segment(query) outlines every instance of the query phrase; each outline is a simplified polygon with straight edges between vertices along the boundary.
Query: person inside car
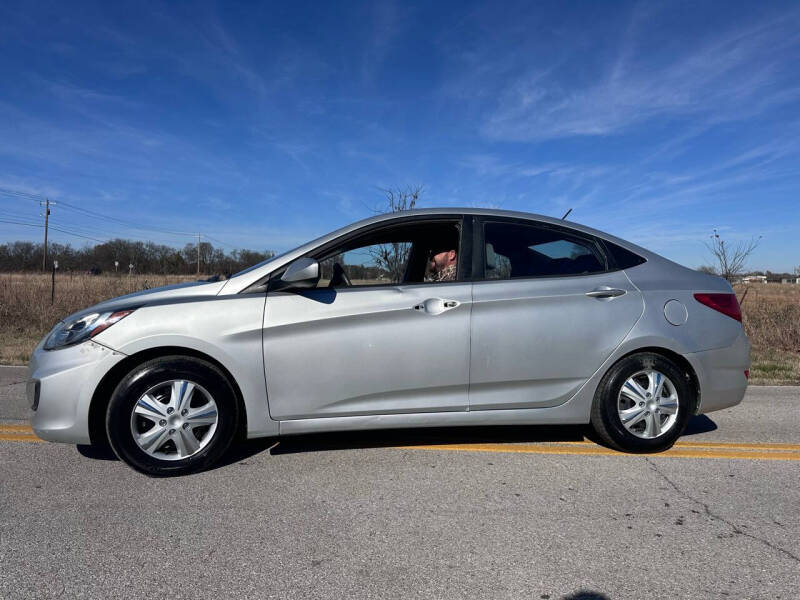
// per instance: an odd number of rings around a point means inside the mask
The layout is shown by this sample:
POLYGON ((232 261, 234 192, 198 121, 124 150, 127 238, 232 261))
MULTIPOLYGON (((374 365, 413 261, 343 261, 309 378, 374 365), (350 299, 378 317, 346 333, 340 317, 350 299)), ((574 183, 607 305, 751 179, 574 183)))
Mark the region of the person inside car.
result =
POLYGON ((457 272, 457 252, 454 245, 445 245, 432 248, 429 255, 428 268, 429 273, 425 281, 432 282, 436 282, 455 281, 457 272))

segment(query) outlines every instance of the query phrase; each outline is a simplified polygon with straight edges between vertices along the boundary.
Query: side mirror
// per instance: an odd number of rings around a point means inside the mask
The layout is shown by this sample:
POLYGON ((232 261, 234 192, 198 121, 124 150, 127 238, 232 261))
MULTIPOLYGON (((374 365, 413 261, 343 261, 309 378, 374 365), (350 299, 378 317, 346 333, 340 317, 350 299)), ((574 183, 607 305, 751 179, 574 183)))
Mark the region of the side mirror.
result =
POLYGON ((311 258, 305 257, 296 260, 289 265, 280 278, 281 288, 312 288, 316 286, 320 277, 320 269, 318 261, 311 258))

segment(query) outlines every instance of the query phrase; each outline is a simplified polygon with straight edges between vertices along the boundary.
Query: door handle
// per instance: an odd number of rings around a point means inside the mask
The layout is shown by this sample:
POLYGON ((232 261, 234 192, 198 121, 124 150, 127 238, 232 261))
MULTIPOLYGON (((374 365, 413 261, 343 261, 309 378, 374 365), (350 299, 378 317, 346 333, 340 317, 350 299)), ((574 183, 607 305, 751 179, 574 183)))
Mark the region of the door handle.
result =
POLYGON ((412 307, 415 310, 433 315, 437 315, 448 310, 455 308, 460 305, 460 302, 453 300, 443 300, 439 298, 429 298, 423 302, 412 307))
POLYGON ((602 287, 588 292, 584 295, 594 298, 601 299, 607 299, 617 297, 626 294, 626 290, 614 288, 606 287, 602 287))

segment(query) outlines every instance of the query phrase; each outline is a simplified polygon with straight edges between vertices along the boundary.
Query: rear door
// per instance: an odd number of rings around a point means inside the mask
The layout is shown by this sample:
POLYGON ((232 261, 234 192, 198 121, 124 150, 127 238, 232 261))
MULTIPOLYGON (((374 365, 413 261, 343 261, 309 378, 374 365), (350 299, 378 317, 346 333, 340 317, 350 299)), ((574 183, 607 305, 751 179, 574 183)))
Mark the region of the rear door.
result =
POLYGON ((323 251, 319 256, 323 277, 317 289, 294 292, 270 292, 267 298, 263 330, 264 361, 271 418, 279 420, 362 415, 466 410, 468 401, 471 282, 461 280, 462 260, 455 281, 430 283, 423 280, 426 257, 424 241, 451 226, 457 243, 462 219, 442 223, 403 225, 393 230, 366 233, 359 239, 344 241, 342 247, 323 251), (409 263, 417 264, 416 275, 409 276, 409 263), (341 273, 348 275, 349 283, 343 281, 341 273), (426 230, 420 239, 420 228, 426 230))
POLYGON ((529 408, 555 406, 568 400, 623 340, 644 311, 641 295, 621 270, 613 270, 598 240, 570 229, 523 221, 499 220, 479 220, 476 224, 476 252, 482 253, 474 282, 471 333, 472 346, 469 402, 470 410, 529 408))

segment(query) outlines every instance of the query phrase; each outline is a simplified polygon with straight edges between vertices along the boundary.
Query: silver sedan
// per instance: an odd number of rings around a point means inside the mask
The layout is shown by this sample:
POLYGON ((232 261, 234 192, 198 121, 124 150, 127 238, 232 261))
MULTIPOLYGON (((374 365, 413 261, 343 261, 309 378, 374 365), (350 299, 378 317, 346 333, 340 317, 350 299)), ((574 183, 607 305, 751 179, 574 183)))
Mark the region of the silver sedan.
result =
POLYGON ((82 444, 110 444, 118 456, 134 468, 150 475, 182 474, 206 468, 219 458, 237 436, 251 438, 326 431, 466 425, 590 424, 610 447, 629 452, 654 452, 669 448, 682 433, 690 417, 739 404, 748 384, 749 350, 736 297, 726 280, 690 270, 631 243, 577 224, 526 213, 471 209, 427 209, 378 216, 350 225, 221 281, 191 283, 140 292, 104 302, 63 319, 33 352, 28 388, 34 431, 45 440, 82 444))

